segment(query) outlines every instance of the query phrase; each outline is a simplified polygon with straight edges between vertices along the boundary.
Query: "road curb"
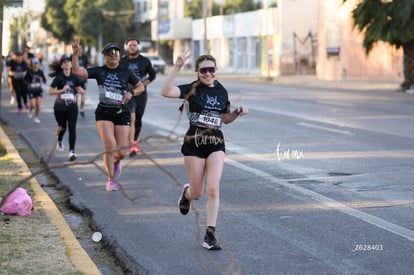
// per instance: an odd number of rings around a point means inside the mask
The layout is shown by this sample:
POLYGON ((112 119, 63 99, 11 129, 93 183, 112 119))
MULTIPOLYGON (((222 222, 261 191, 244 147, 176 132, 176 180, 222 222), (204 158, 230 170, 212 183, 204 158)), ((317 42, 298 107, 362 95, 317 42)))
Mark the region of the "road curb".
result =
MULTIPOLYGON (((85 274, 92 275, 101 273, 95 264, 80 244, 76 238, 68 224, 66 222, 63 216, 53 201, 45 191, 41 187, 36 179, 37 178, 31 178, 30 184, 35 194, 34 198, 41 206, 52 223, 58 230, 62 241, 65 245, 67 250, 67 255, 73 264, 77 269, 85 274)), ((0 127, 0 139, 6 149, 8 154, 14 162, 27 171, 21 175, 25 176, 30 176, 30 171, 28 167, 21 157, 9 138, 5 133, 2 127, 0 127)))

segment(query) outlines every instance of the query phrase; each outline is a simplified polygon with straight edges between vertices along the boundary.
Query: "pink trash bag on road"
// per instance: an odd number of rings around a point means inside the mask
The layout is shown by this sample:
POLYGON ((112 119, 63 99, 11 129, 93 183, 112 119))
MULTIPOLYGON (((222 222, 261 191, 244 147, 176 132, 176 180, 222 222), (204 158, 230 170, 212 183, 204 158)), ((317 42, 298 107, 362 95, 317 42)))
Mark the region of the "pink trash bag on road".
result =
POLYGON ((30 215, 33 208, 32 200, 25 189, 18 187, 7 197, 6 198, 4 203, 0 210, 5 214, 8 214, 22 216, 28 216, 30 215))

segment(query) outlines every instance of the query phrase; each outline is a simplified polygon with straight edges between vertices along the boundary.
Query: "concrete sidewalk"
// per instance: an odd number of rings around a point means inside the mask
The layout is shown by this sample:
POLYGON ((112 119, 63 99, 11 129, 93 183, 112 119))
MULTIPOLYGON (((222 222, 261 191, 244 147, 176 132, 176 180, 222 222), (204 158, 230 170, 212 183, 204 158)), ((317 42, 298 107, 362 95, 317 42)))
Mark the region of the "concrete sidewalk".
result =
POLYGON ((239 76, 222 74, 218 76, 218 78, 227 79, 234 79, 236 78, 242 81, 256 82, 273 84, 312 87, 339 89, 354 90, 373 90, 377 89, 394 91, 401 90, 400 85, 403 80, 389 79, 373 79, 351 78, 343 80, 320 80, 314 75, 293 75, 276 77, 268 79, 267 77, 261 76, 255 76, 243 75, 239 76))

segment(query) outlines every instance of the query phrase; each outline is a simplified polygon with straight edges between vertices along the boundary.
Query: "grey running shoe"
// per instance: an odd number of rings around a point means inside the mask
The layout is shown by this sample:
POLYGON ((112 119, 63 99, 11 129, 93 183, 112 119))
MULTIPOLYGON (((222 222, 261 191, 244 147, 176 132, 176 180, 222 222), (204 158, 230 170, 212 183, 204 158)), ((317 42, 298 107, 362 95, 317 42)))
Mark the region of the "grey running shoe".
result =
POLYGON ((207 249, 208 250, 221 250, 222 248, 221 246, 216 239, 214 234, 212 234, 206 233, 204 237, 203 247, 207 249))

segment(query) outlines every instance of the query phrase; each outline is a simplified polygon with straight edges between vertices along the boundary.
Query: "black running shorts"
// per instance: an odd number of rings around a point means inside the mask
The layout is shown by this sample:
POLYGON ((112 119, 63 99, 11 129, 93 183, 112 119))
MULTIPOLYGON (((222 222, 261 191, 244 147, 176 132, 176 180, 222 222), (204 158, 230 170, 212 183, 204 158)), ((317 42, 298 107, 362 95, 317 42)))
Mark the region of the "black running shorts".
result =
POLYGON ((181 148, 181 153, 185 156, 195 156, 201 158, 207 158, 210 154, 214 152, 221 151, 225 152, 225 145, 224 138, 223 134, 221 130, 217 129, 204 128, 191 125, 185 136, 183 144, 181 148))
POLYGON ((99 104, 96 109, 95 112, 95 120, 98 121, 104 120, 113 122, 115 126, 116 125, 126 125, 130 126, 130 113, 127 108, 123 107, 118 107, 106 106, 99 104))

